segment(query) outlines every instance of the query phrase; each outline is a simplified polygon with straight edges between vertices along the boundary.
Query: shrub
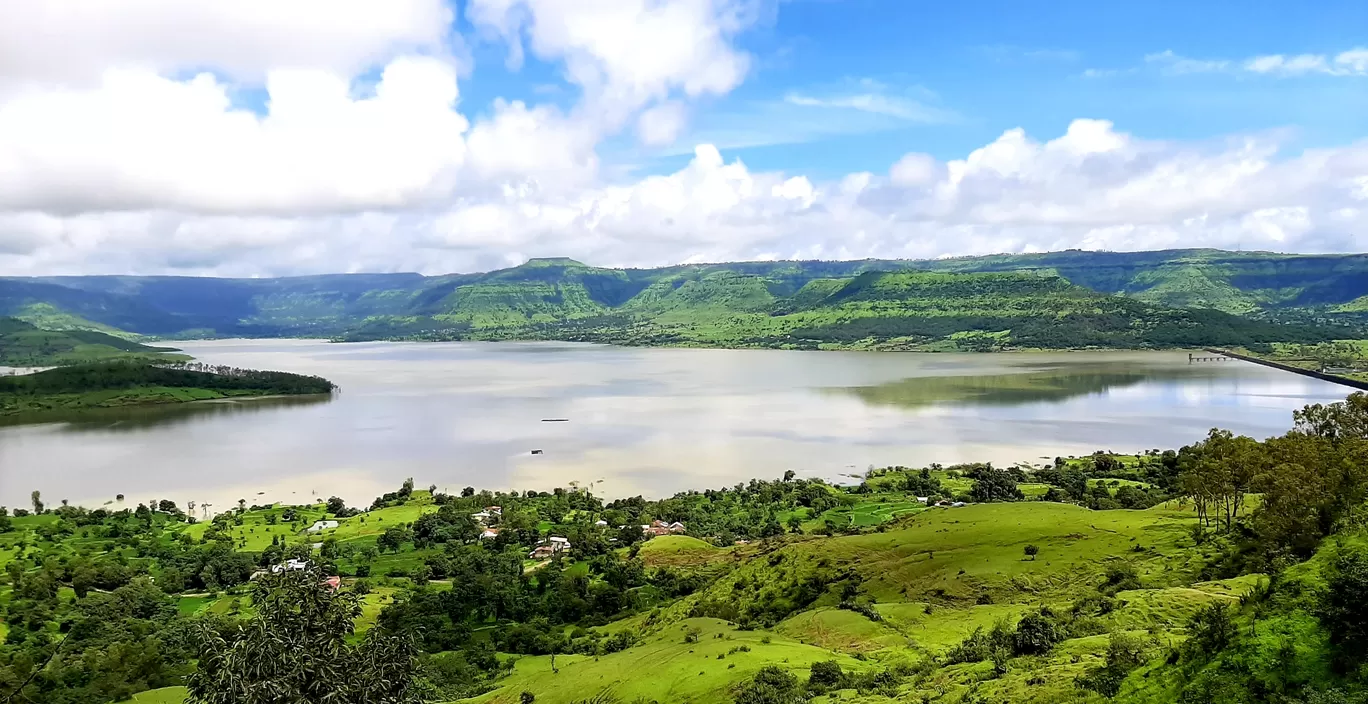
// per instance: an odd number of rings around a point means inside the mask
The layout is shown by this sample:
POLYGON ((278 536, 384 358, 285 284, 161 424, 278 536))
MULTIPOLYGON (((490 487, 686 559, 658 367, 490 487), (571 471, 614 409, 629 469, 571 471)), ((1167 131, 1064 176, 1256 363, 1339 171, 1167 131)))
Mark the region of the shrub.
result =
POLYGON ((734 701, 738 704, 803 704, 806 700, 797 678, 786 670, 770 664, 760 669, 751 680, 742 683, 734 692, 734 701))
POLYGON ((1328 572, 1327 587, 1318 609, 1318 616, 1330 634, 1331 642, 1339 649, 1342 656, 1352 659, 1363 654, 1368 648, 1368 556, 1362 548, 1345 552, 1336 559, 1328 572))
POLYGON ((1018 624, 1012 639, 1012 652, 1016 655, 1039 655, 1047 653, 1059 642, 1065 639, 1065 630, 1051 610, 1042 607, 1039 611, 1025 615, 1018 624))
POLYGON ((1236 628, 1231 617, 1228 605, 1224 603, 1213 603, 1195 613, 1189 623, 1188 628, 1190 635, 1188 645, 1198 654, 1209 656, 1221 651, 1230 644, 1236 633, 1236 628))

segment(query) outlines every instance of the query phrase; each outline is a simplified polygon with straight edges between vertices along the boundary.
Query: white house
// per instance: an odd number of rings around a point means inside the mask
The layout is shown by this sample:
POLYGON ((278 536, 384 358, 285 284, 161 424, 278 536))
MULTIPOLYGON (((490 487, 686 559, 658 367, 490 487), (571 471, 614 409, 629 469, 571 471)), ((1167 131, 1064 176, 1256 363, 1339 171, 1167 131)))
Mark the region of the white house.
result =
POLYGON ((303 570, 307 568, 309 564, 307 560, 291 558, 284 563, 271 566, 271 573, 279 573, 287 571, 294 571, 303 570))
POLYGON ((476 513, 471 514, 471 518, 481 523, 485 523, 492 515, 487 511, 481 511, 476 513))
POLYGON ((318 520, 308 528, 308 532, 318 532, 323 530, 334 529, 339 526, 339 522, 335 520, 318 520))
POLYGON ((929 500, 929 497, 921 496, 917 496, 919 497, 915 497, 918 502, 922 504, 927 504, 929 500))
POLYGON ((553 536, 549 538, 549 542, 554 552, 567 551, 571 549, 571 543, 567 538, 553 536))
POLYGON ((499 533, 499 528, 486 528, 480 535, 479 537, 481 540, 492 539, 497 537, 499 533))

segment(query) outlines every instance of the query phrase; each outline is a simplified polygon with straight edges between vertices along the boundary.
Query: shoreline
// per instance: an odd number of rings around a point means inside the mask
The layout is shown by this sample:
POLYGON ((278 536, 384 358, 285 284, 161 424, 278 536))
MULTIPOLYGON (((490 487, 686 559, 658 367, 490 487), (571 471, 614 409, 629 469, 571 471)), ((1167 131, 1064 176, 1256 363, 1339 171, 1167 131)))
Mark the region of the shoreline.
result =
POLYGON ((1360 390, 1368 391, 1368 382, 1361 381, 1317 371, 1301 368, 1270 360, 1247 355, 1217 348, 1203 348, 1205 351, 1287 372, 1293 373, 1360 390))

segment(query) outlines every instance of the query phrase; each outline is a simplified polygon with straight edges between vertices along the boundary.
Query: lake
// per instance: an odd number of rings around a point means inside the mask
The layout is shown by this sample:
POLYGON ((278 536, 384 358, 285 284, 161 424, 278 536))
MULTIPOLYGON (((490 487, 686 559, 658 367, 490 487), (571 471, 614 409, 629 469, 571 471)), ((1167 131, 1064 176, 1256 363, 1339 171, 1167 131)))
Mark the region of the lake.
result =
POLYGON ((592 485, 598 494, 657 496, 779 476, 787 469, 836 481, 874 466, 980 461, 1040 463, 1061 455, 1176 447, 1198 440, 1214 425, 1262 438, 1288 430, 1292 411, 1308 403, 1340 401, 1351 389, 1243 362, 1189 364, 1185 352, 1102 352, 947 354, 626 348, 564 343, 338 343, 294 340, 227 340, 179 344, 202 362, 323 375, 342 387, 332 399, 297 398, 181 406, 101 413, 70 422, 0 427, 0 504, 25 507, 34 488, 52 505, 63 498, 93 507, 124 493, 131 504, 160 498, 211 503, 216 511, 235 503, 297 502, 337 494, 359 505, 411 478, 453 492, 466 485, 494 489, 592 485))

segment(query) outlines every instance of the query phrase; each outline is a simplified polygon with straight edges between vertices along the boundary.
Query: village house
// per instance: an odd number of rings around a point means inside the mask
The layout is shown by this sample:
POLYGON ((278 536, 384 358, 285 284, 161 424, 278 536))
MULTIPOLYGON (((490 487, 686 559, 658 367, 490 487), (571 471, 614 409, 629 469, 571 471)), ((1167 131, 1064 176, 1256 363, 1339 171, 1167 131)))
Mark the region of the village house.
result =
POLYGON ((546 559, 556 554, 563 553, 568 553, 571 549, 571 544, 569 540, 562 537, 552 536, 544 544, 540 545, 530 553, 529 558, 534 559, 546 559))
POLYGON ((668 523, 658 520, 654 520, 651 524, 641 526, 643 534, 654 536, 660 536, 672 534, 683 534, 686 530, 685 526, 680 522, 668 523))
POLYGON ((492 539, 497 537, 499 535, 500 529, 496 528, 485 528, 479 537, 482 540, 492 539))

